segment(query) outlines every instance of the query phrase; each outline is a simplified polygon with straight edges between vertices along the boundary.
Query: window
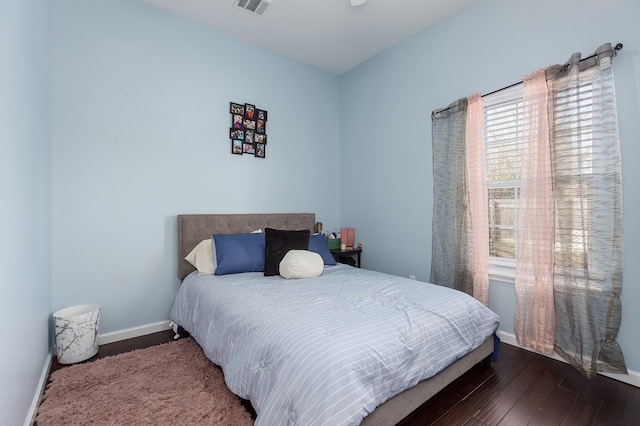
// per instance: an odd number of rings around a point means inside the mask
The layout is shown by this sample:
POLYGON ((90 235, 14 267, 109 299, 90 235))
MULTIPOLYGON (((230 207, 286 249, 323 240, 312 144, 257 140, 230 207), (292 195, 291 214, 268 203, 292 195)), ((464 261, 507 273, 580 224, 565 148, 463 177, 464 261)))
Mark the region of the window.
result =
POLYGON ((518 85, 485 97, 483 101, 485 117, 485 145, 486 151, 485 162, 486 184, 488 192, 489 244, 489 275, 496 279, 513 281, 515 275, 515 262, 517 246, 517 228, 520 169, 520 160, 519 155, 522 142, 522 86, 518 85))
MULTIPOLYGON (((562 193, 557 195, 558 208, 571 213, 571 219, 557 223, 556 240, 557 267, 570 267, 579 274, 585 274, 589 264, 592 264, 592 274, 598 274, 589 258, 589 241, 587 227, 583 226, 586 221, 593 220, 588 194, 594 190, 593 152, 594 148, 592 130, 593 109, 592 86, 588 81, 574 87, 556 92, 553 110, 555 155, 558 162, 557 189, 562 188, 562 193), (562 245, 571 249, 564 251, 564 258, 560 256, 562 245)), ((485 97, 483 101, 485 115, 486 183, 488 194, 489 244, 489 273, 493 279, 512 281, 515 276, 515 261, 517 254, 518 201, 520 190, 520 151, 523 141, 523 113, 522 86, 519 85, 485 97)))
POLYGON ((554 127, 553 134, 555 150, 556 172, 556 209, 562 216, 562 220, 557 221, 555 245, 556 259, 556 275, 562 274, 569 267, 576 283, 583 286, 588 281, 593 283, 604 279, 604 274, 598 265, 599 259, 594 258, 598 236, 589 235, 601 226, 607 220, 597 206, 593 205, 593 200, 600 199, 596 194, 609 189, 601 183, 614 178, 613 168, 609 169, 601 163, 596 162, 594 158, 602 158, 603 142, 595 144, 594 120, 598 115, 598 105, 594 105, 594 85, 591 81, 595 70, 588 70, 582 73, 583 78, 575 86, 563 87, 557 91, 554 104, 554 127))

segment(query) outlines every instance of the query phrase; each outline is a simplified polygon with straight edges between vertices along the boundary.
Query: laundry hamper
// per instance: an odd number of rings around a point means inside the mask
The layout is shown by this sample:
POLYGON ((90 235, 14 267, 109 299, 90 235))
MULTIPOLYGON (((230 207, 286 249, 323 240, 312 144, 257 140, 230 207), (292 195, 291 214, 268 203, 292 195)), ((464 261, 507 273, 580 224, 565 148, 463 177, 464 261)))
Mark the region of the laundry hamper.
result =
POLYGON ((58 362, 62 364, 70 364, 80 362, 93 357, 98 351, 98 340, 100 316, 100 305, 94 304, 86 304, 74 306, 59 310, 53 313, 55 328, 56 352, 58 362))

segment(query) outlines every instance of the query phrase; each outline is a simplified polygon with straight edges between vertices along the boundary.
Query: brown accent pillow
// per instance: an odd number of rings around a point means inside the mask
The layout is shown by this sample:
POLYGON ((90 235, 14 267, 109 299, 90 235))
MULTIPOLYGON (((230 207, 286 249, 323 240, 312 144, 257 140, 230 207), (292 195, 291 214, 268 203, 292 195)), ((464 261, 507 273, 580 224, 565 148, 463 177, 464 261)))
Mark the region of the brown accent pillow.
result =
POLYGON ((279 265, 282 260, 288 251, 293 250, 307 250, 309 246, 309 242, 310 230, 279 230, 271 228, 265 228, 265 263, 264 276, 273 276, 279 274, 279 265))

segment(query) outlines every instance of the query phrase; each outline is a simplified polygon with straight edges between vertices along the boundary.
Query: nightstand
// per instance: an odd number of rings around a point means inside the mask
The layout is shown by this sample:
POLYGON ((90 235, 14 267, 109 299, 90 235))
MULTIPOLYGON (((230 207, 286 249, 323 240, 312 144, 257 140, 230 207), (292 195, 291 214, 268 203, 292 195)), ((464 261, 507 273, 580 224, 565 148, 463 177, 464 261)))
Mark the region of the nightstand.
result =
POLYGON ((336 249, 334 250, 330 250, 333 256, 336 261, 342 263, 346 263, 341 261, 341 259, 348 258, 352 258, 357 255, 357 261, 356 266, 360 269, 361 261, 361 257, 362 249, 342 250, 336 249))

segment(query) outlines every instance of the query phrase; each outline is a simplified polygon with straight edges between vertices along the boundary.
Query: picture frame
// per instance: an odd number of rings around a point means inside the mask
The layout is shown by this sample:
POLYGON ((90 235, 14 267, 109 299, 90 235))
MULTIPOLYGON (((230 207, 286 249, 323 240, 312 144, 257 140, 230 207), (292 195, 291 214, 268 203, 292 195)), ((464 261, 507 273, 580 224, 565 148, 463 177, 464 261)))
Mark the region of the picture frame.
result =
POLYGON ((244 131, 244 142, 247 143, 254 143, 255 141, 255 132, 251 130, 248 130, 244 131))
POLYGON ((241 140, 232 140, 231 143, 231 152, 232 154, 241 155, 243 154, 243 141, 241 140))
POLYGON ((238 140, 243 141, 245 137, 244 135, 244 131, 245 130, 241 129, 230 128, 230 139, 234 140, 238 140))
POLYGON ((231 126, 229 129, 229 136, 231 143, 231 153, 235 155, 249 154, 259 158, 266 158, 266 146, 267 142, 266 125, 268 114, 266 110, 257 108, 254 104, 249 103, 229 102, 229 112, 231 116, 231 126))
POLYGON ((247 129, 254 130, 255 130, 256 126, 256 121, 254 120, 250 120, 245 118, 243 122, 243 127, 247 129))
POLYGON ((244 108, 244 115, 245 119, 251 120, 255 120, 255 105, 245 103, 244 108))
POLYGON ((251 143, 243 143, 243 154, 246 154, 255 155, 255 145, 251 143))
POLYGON ((243 129, 244 127, 244 116, 239 114, 232 114, 232 128, 239 129, 243 129))
POLYGON ((232 114, 236 114, 244 116, 245 111, 245 107, 243 104, 233 103, 235 102, 230 102, 230 113, 232 114))

